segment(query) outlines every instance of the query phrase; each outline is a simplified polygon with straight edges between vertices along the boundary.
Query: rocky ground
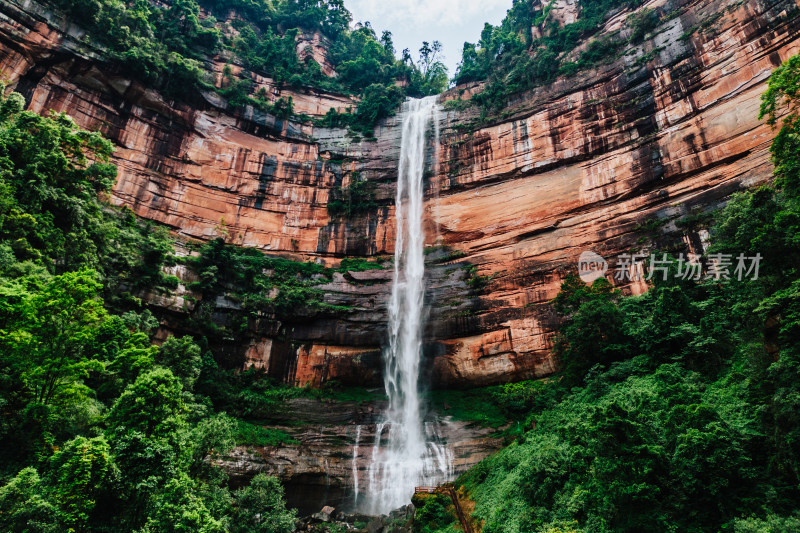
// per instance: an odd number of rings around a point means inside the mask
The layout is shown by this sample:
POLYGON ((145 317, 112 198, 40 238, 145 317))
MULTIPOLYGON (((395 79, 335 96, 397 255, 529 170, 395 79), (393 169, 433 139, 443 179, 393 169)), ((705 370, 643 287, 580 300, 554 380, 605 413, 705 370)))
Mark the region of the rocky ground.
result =
POLYGON ((413 503, 393 511, 387 515, 372 516, 355 513, 351 514, 339 511, 332 507, 327 506, 317 513, 300 519, 296 523, 297 532, 329 533, 346 531, 356 533, 411 533, 413 529, 413 523, 416 510, 413 503))

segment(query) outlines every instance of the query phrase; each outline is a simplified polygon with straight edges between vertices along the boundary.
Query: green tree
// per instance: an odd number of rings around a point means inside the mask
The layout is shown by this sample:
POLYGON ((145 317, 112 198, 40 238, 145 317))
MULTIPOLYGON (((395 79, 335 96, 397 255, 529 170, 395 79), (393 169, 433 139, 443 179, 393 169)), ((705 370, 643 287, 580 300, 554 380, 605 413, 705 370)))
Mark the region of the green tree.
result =
POLYGON ((190 336, 186 336, 179 338, 170 336, 160 348, 155 358, 155 362, 170 369, 174 375, 180 379, 183 389, 187 391, 191 391, 201 371, 201 349, 190 336))
POLYGON ((107 438, 113 449, 114 461, 120 469, 124 492, 122 496, 129 502, 130 516, 126 519, 132 527, 144 522, 155 498, 169 480, 178 478, 188 469, 191 459, 191 446, 180 381, 167 368, 157 367, 140 375, 133 384, 129 385, 115 403, 108 416, 107 438))
POLYGON ((0 174, 7 200, 0 203, 0 238, 8 240, 19 260, 47 258, 46 266, 62 272, 82 266, 96 266, 98 261, 97 241, 102 241, 99 221, 102 217, 96 195, 110 189, 117 170, 108 162, 112 151, 112 144, 99 134, 79 129, 71 119, 63 114, 44 117, 22 110, 19 96, 13 93, 7 97, 0 96, 0 174))
POLYGON ((221 521, 213 517, 202 498, 197 495, 198 489, 198 483, 182 473, 179 477, 170 479, 155 498, 143 531, 157 533, 221 533, 227 530, 221 521))
POLYGON ((773 141, 770 149, 775 167, 776 185, 796 198, 800 188, 800 139, 797 134, 800 130, 800 62, 800 54, 791 57, 775 70, 770 77, 767 90, 762 94, 762 101, 758 118, 766 117, 769 125, 776 126, 781 115, 785 112, 777 135, 773 141))
POLYGON ((6 320, 0 335, 0 343, 11 366, 16 366, 26 386, 31 392, 35 402, 45 405, 60 403, 85 396, 87 390, 82 381, 93 371, 101 371, 104 367, 94 354, 96 331, 107 315, 97 295, 101 287, 92 270, 81 270, 54 277, 34 292, 26 292, 24 281, 13 281, 6 285, 6 290, 13 290, 18 297, 17 304, 6 320))
POLYGON ((295 510, 286 510, 283 498, 283 488, 277 478, 259 474, 254 477, 249 485, 238 490, 234 493, 235 505, 229 529, 234 533, 288 533, 294 530, 295 510))
POLYGON ((97 502, 105 497, 108 491, 112 490, 113 483, 119 475, 112 461, 110 446, 103 437, 88 438, 77 437, 63 446, 49 461, 45 478, 49 486, 46 491, 52 493, 52 499, 60 508, 61 521, 66 529, 77 531, 86 530, 92 518, 97 502))
POLYGON ((447 73, 447 68, 441 60, 442 45, 438 40, 431 43, 424 41, 419 51, 418 68, 413 71, 408 91, 412 96, 424 96, 437 94, 445 90, 449 81, 447 73))
POLYGON ((560 362, 566 387, 581 383, 589 370, 596 365, 604 366, 628 356, 628 345, 630 341, 625 332, 624 315, 617 303, 622 294, 604 278, 597 279, 591 286, 587 285, 577 275, 570 275, 564 281, 560 292, 554 301, 556 311, 568 318, 561 328, 555 342, 554 353, 560 362))
POLYGON ((6 531, 54 533, 63 531, 59 523, 60 514, 56 505, 48 499, 38 472, 33 467, 27 467, 20 472, 4 486, 0 488, 0 525, 6 531))

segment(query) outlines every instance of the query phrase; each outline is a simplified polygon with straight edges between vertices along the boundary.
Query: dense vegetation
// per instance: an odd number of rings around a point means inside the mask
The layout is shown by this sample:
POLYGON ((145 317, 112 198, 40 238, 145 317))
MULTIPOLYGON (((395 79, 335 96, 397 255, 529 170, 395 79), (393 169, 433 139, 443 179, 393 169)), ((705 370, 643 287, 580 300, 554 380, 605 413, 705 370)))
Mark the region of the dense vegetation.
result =
MULTIPOLYGON (((392 113, 405 96, 417 97, 442 92, 448 81, 446 69, 439 59, 440 44, 424 42, 417 62, 406 49, 397 59, 390 31, 378 37, 368 22, 350 30, 351 15, 340 0, 283 0, 276 2, 265 0, 176 0, 163 3, 140 1, 129 3, 118 0, 49 0, 56 6, 87 29, 91 37, 106 48, 105 56, 119 65, 123 72, 159 89, 168 97, 191 99, 197 89, 211 90, 212 84, 204 63, 212 57, 236 57, 241 65, 253 73, 273 78, 277 83, 298 88, 312 88, 360 96, 361 102, 355 113, 331 113, 322 124, 349 126, 369 136, 376 121, 392 113), (327 58, 338 74, 335 78, 326 76, 311 54, 298 47, 298 36, 310 32, 318 32, 331 42, 327 58), (230 17, 232 11, 239 16, 230 17)), ((269 101, 265 92, 254 92, 254 84, 247 71, 238 80, 226 69, 226 80, 220 91, 234 106, 250 104, 285 118, 292 115, 291 100, 269 101)))
POLYGON ((455 75, 455 83, 486 81, 485 88, 472 99, 486 113, 501 109, 510 95, 550 82, 558 76, 568 75, 615 57, 627 45, 638 45, 646 35, 656 28, 664 14, 652 9, 641 9, 627 18, 628 35, 623 39, 619 31, 601 38, 592 39, 592 35, 598 32, 609 14, 625 8, 636 8, 642 4, 642 0, 596 0, 581 3, 574 22, 562 26, 550 14, 554 2, 542 3, 543 8, 534 7, 534 3, 527 0, 514 0, 513 5, 499 26, 486 24, 477 43, 464 43, 462 61, 455 75), (580 54, 570 60, 570 52, 588 39, 588 44, 580 54))
POLYGON ((159 347, 152 344, 151 335, 158 323, 135 296, 143 290, 167 290, 178 281, 163 275, 161 267, 174 260, 167 233, 138 221, 129 211, 112 209, 97 199, 108 191, 117 173, 109 161, 112 145, 98 134, 80 130, 65 114, 46 117, 23 111, 24 101, 18 93, 0 97, 0 408, 0 528, 4 531, 292 531, 294 524, 293 514, 285 509, 278 480, 258 475, 248 487, 230 492, 222 472, 208 462, 237 443, 272 444, 289 440, 287 435, 232 419, 212 406, 222 405, 237 413, 239 397, 225 386, 257 398, 275 397, 280 393, 264 379, 256 389, 252 372, 237 376, 219 370, 213 358, 189 337, 171 337, 159 347))
POLYGON ((776 127, 781 114, 789 108, 771 148, 775 172, 775 184, 737 194, 712 220, 712 252, 763 256, 758 279, 707 279, 699 281, 657 276, 651 291, 639 297, 624 297, 602 277, 589 287, 576 277, 567 278, 554 304, 567 320, 558 337, 555 349, 563 368, 561 375, 531 392, 523 418, 529 430, 505 450, 477 465, 459 480, 476 502, 475 516, 484 521, 483 532, 574 531, 687 531, 786 532, 800 529, 800 253, 800 121, 800 56, 793 57, 773 73, 760 112, 776 127))

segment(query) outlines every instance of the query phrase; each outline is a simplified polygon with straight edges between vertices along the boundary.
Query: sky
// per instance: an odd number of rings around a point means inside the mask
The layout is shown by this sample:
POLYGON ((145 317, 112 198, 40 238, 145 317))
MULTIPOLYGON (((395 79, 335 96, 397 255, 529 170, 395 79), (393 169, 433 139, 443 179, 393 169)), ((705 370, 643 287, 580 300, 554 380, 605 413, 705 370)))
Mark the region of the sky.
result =
POLYGON ((444 56, 443 62, 447 65, 449 77, 453 77, 456 67, 460 61, 464 42, 477 42, 485 22, 489 22, 495 25, 499 24, 512 4, 512 0, 344 0, 346 6, 351 12, 355 23, 369 21, 379 37, 384 29, 392 32, 394 44, 398 54, 405 48, 409 48, 416 60, 422 41, 438 40, 442 43, 444 56))

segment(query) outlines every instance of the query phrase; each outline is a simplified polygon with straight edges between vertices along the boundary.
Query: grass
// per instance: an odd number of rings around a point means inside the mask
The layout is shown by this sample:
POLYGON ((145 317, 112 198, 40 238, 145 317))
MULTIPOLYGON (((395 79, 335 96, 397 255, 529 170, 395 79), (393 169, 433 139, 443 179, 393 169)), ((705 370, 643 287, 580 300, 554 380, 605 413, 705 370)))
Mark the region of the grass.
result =
POLYGON ((472 422, 484 427, 497 428, 509 422, 508 417, 502 408, 491 399, 491 391, 497 387, 482 388, 466 390, 438 390, 429 392, 431 404, 436 410, 460 421, 472 422))
POLYGON ((362 258, 344 258, 337 269, 340 272, 350 272, 354 271, 359 272, 370 270, 384 269, 380 263, 362 258))
POLYGON ((336 381, 329 381, 320 389, 306 389, 308 396, 316 398, 340 402, 361 404, 376 401, 386 400, 386 397, 382 389, 368 389, 361 387, 341 387, 336 381))
POLYGON ((249 446, 270 447, 280 446, 290 444, 299 444, 299 442, 293 438, 287 433, 278 429, 266 427, 248 422, 243 420, 237 420, 235 439, 237 445, 249 446))
POLYGON ((527 416, 536 407, 548 403, 552 387, 547 386, 547 380, 531 380, 520 382, 462 390, 451 389, 430 391, 428 397, 433 408, 457 420, 474 423, 483 427, 497 428, 511 424, 507 431, 515 432, 518 425, 525 426, 527 423, 527 416))

